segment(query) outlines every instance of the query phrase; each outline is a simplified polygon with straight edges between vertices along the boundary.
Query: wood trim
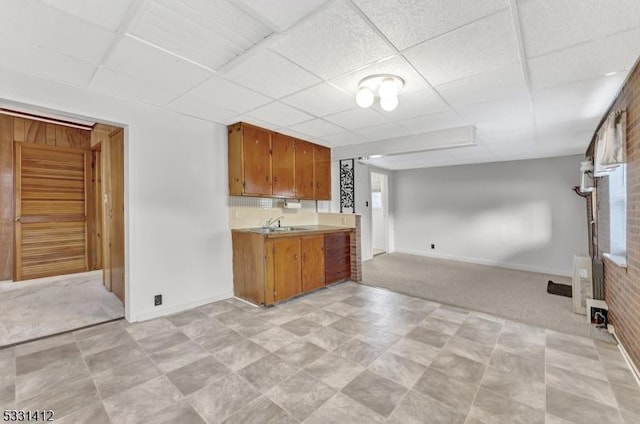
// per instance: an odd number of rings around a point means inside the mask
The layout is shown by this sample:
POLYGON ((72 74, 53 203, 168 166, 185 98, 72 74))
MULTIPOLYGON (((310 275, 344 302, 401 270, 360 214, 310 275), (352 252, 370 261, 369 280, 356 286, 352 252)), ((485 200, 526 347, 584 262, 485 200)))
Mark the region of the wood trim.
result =
MULTIPOLYGON (((16 177, 21 175, 21 153, 22 143, 18 141, 14 141, 14 207, 15 209, 14 216, 16 220, 21 218, 21 178, 16 177)), ((16 221, 14 227, 15 236, 14 241, 14 269, 13 273, 14 277, 14 281, 21 281, 22 257, 20 247, 22 243, 22 230, 20 221, 16 221)))
POLYGON ((14 271, 13 267, 14 259, 14 190, 13 186, 14 160, 14 131, 13 118, 5 115, 0 115, 0 173, 3 177, 0 180, 0 280, 9 280, 13 279, 14 271))
POLYGON ((45 117, 25 112, 16 111, 9 109, 4 108, 0 108, 0 113, 10 116, 32 120, 46 123, 84 130, 89 131, 92 129, 92 125, 81 124, 68 121, 57 118, 45 117))
POLYGON ((21 223, 32 223, 49 222, 53 220, 57 222, 77 222, 86 220, 84 215, 39 215, 37 216, 26 216, 21 218, 21 223))

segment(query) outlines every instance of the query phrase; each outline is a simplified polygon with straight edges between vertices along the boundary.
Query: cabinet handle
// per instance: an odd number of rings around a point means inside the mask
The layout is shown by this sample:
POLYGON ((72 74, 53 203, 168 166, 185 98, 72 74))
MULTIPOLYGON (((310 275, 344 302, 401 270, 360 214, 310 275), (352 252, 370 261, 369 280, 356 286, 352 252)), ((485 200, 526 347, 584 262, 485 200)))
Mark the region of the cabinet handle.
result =
POLYGON ((296 260, 298 260, 298 255, 296 254, 294 254, 294 260, 298 261, 296 260))
POLYGON ((274 176, 273 178, 273 182, 276 183, 277 183, 278 179, 277 176, 274 176))
POLYGON ((268 182, 269 181, 269 177, 267 174, 265 177, 265 181, 268 182))

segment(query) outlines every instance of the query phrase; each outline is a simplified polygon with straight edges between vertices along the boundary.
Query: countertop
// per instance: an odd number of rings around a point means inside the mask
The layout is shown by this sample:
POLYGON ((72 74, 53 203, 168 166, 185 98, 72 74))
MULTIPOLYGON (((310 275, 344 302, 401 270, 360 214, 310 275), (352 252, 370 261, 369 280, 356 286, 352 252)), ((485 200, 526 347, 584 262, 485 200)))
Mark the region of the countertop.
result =
POLYGON ((319 225, 292 225, 293 230, 285 231, 279 231, 269 232, 262 228, 250 228, 232 229, 233 232, 239 232, 259 234, 264 236, 267 238, 275 238, 293 236, 308 235, 318 233, 334 233, 354 230, 354 228, 350 227, 337 226, 319 225))

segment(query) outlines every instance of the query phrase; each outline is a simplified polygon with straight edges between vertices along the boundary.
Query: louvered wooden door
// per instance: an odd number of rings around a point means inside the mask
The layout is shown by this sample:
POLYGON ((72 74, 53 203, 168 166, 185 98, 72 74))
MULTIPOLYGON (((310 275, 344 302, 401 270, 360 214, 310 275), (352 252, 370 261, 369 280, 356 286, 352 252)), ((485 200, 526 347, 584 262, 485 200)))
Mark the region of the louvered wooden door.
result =
POLYGON ((86 189, 87 151, 79 149, 52 147, 16 142, 15 147, 15 270, 14 279, 17 281, 48 276, 70 274, 88 270, 86 232, 86 189))

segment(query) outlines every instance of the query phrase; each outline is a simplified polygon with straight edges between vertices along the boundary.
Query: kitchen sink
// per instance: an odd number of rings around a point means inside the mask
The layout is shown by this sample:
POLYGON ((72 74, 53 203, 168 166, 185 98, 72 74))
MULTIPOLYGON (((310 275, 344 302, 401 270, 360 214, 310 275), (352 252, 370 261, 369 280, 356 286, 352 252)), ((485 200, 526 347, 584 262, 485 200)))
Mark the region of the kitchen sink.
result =
POLYGON ((273 233, 286 232, 295 231, 306 230, 303 228, 286 226, 284 227, 263 227, 259 229, 259 231, 267 233, 273 233))

